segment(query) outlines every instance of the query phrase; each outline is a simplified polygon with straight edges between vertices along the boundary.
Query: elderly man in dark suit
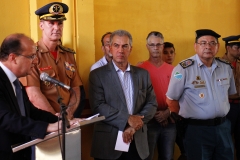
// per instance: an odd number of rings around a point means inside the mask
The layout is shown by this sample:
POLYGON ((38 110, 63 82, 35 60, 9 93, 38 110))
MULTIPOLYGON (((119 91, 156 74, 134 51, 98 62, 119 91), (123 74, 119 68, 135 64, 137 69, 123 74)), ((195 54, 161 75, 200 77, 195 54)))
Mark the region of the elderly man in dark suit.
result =
MULTIPOLYGON (((32 67, 37 63, 36 52, 33 40, 22 34, 12 34, 5 38, 1 45, 0 54, 0 144, 0 159, 5 160, 27 160, 31 159, 31 148, 28 148, 15 153, 12 153, 11 145, 24 143, 32 139, 30 137, 39 138, 44 138, 47 132, 52 132, 58 130, 58 125, 56 121, 58 120, 57 116, 45 111, 36 108, 32 105, 27 96, 26 92, 23 87, 18 80, 18 78, 31 74, 32 67)), ((71 124, 75 122, 72 120, 71 124)))
POLYGON ((95 124, 91 154, 96 160, 110 159, 133 160, 144 159, 149 155, 149 151, 147 139, 147 128, 146 123, 151 119, 152 119, 156 111, 157 104, 155 95, 148 72, 146 70, 132 66, 128 62, 128 58, 132 49, 132 37, 129 32, 122 30, 118 30, 113 32, 110 38, 110 51, 113 56, 112 62, 104 66, 90 72, 89 83, 89 95, 90 105, 93 113, 99 113, 107 118, 102 122, 95 124), (131 143, 128 152, 124 152, 115 150, 115 145, 119 131, 123 131, 122 135, 124 143, 131 143))

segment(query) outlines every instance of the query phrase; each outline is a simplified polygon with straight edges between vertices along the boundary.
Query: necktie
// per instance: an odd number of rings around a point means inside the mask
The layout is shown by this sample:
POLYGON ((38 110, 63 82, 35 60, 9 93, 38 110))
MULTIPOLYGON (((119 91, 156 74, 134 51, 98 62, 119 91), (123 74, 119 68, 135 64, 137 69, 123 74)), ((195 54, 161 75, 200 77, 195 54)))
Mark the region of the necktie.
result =
POLYGON ((20 111, 22 116, 25 116, 25 111, 23 99, 22 91, 20 83, 18 79, 17 79, 13 82, 15 86, 17 100, 19 105, 20 111))

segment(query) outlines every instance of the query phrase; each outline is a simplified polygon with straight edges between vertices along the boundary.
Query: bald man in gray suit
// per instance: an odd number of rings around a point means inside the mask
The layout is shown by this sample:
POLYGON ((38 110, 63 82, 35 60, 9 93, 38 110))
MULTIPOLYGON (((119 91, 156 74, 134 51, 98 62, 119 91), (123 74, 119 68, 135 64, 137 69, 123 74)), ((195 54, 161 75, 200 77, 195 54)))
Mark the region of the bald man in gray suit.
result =
POLYGON ((104 121, 96 123, 94 127, 94 131, 91 155, 96 160, 103 160, 107 159, 116 160, 139 160, 147 158, 149 151, 147 139, 147 128, 146 123, 153 118, 156 111, 157 105, 156 99, 148 72, 146 70, 132 66, 128 62, 128 57, 132 49, 132 37, 129 32, 122 30, 118 30, 113 32, 110 38, 110 51, 113 56, 113 61, 104 66, 92 71, 89 77, 89 99, 91 108, 94 113, 99 113, 107 118, 104 121), (128 152, 124 152, 115 150, 115 146, 117 137, 119 131, 123 131, 122 135, 124 143, 131 143, 128 152))

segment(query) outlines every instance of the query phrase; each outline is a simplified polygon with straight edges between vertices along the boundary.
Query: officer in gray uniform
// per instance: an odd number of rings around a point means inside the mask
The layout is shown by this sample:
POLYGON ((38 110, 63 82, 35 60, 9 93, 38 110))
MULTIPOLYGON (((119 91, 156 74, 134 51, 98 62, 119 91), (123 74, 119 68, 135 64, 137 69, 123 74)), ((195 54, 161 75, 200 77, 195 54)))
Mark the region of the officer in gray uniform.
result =
POLYGON ((223 41, 225 41, 225 44, 226 52, 224 56, 222 58, 228 61, 232 64, 233 70, 233 74, 234 76, 237 93, 237 94, 230 96, 229 95, 230 110, 227 115, 227 117, 231 122, 231 132, 234 137, 235 151, 237 159, 240 160, 240 58, 239 60, 240 54, 240 35, 236 35, 238 36, 230 36, 223 38, 223 41))
POLYGON ((188 59, 181 62, 174 68, 171 78, 168 90, 166 94, 167 98, 167 103, 171 112, 179 113, 179 115, 183 117, 184 121, 187 125, 184 139, 184 143, 188 160, 209 160, 213 159, 220 160, 233 160, 234 155, 233 152, 233 145, 231 137, 231 125, 230 121, 226 119, 226 116, 229 111, 230 107, 228 99, 228 96, 236 93, 236 91, 232 69, 230 64, 226 61, 219 58, 215 58, 219 48, 219 44, 218 39, 220 35, 213 31, 208 29, 201 29, 196 31, 196 38, 194 46, 196 54, 188 59))

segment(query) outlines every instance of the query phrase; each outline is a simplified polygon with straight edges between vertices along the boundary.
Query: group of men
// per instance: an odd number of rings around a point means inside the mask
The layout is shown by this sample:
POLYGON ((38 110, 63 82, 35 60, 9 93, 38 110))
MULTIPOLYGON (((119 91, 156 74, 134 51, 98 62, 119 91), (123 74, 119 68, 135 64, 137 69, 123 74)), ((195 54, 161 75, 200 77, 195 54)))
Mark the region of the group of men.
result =
MULTIPOLYGON (((124 30, 117 30, 113 32, 107 32, 101 39, 104 57, 93 65, 89 77, 89 101, 92 112, 105 116, 105 120, 95 124, 92 145, 91 156, 98 160, 105 160, 109 159, 124 160, 153 159, 155 145, 158 149, 158 159, 173 159, 174 145, 177 132, 182 133, 186 155, 189 160, 211 159, 232 160, 234 156, 234 150, 230 133, 234 134, 236 153, 239 159, 239 110, 240 97, 239 92, 240 83, 239 76, 240 36, 227 37, 223 39, 226 43, 226 53, 224 59, 215 57, 220 46, 219 41, 220 35, 210 29, 201 29, 196 31, 194 47, 196 54, 188 59, 181 62, 175 67, 171 65, 174 59, 175 51, 173 44, 165 42, 162 33, 155 31, 150 32, 146 39, 146 47, 149 53, 149 59, 135 66, 129 63, 128 58, 132 50, 133 39, 130 33, 124 30), (122 141, 129 145, 128 151, 124 152, 114 148, 118 137, 122 137, 122 141), (181 131, 176 131, 176 124, 180 121, 184 124, 181 131)), ((81 119, 72 119, 80 103, 82 83, 74 57, 74 51, 61 45, 63 25, 68 8, 66 4, 58 2, 53 2, 42 7, 34 13, 39 16, 40 21, 39 26, 42 31, 42 38, 36 43, 30 38, 23 34, 14 34, 7 36, 1 44, 0 55, 0 71, 1 77, 0 86, 0 137, 1 141, 0 152, 0 157, 7 160, 24 159, 31 159, 31 149, 28 148, 12 154, 11 145, 27 142, 32 138, 43 138, 49 132, 57 131, 59 115, 62 110, 60 106, 64 103, 70 125, 81 119), (54 85, 47 81, 42 81, 38 78, 43 72, 71 87, 71 91, 54 85), (59 105, 59 95, 62 103, 59 105)))
POLYGON ((179 132, 180 138, 184 143, 184 159, 234 159, 234 150, 231 133, 234 133, 236 154, 239 158, 238 144, 239 124, 239 95, 236 91, 239 81, 237 72, 240 53, 240 36, 231 36, 223 39, 226 43, 226 55, 222 58, 215 58, 220 45, 219 42, 220 35, 209 29, 201 29, 196 31, 196 34, 194 47, 196 54, 188 59, 181 62, 175 67, 168 64, 166 58, 164 62, 164 40, 163 35, 159 32, 153 31, 148 34, 146 46, 149 52, 149 60, 137 64, 139 68, 129 64, 127 59, 132 49, 132 38, 129 32, 122 30, 118 30, 111 33, 106 33, 111 37, 107 41, 107 46, 103 44, 105 56, 93 66, 99 65, 90 72, 89 81, 89 97, 90 103, 93 113, 99 113, 105 116, 106 120, 95 125, 94 132, 91 155, 97 160, 114 159, 153 159, 155 145, 158 149, 158 159, 173 159, 174 144, 177 132, 179 132), (117 137, 119 133, 118 131, 122 131, 123 141, 131 144, 128 152, 122 152, 114 149, 117 137), (149 88, 142 76, 140 67, 148 71, 145 77, 151 80, 149 88), (130 120, 133 116, 140 116, 136 122, 136 127, 132 124, 130 120), (139 127, 142 128, 141 133, 141 144, 139 141, 139 127), (112 61, 106 60, 105 55, 111 55, 112 61), (180 130, 176 131, 176 124, 180 123, 180 130), (146 112, 149 107, 156 111, 146 112), (99 63, 105 58, 105 63, 99 63), (145 135, 146 125, 147 127, 147 136, 145 135), (228 57, 229 62, 223 59, 228 57), (152 101, 155 95, 156 102, 152 101), (141 89, 146 86, 149 89, 141 89), (143 98, 139 93, 144 94, 143 98), (134 80, 138 76, 138 81, 134 80), (140 120, 142 124, 137 124, 140 120), (144 144, 145 149, 141 148, 144 144))

